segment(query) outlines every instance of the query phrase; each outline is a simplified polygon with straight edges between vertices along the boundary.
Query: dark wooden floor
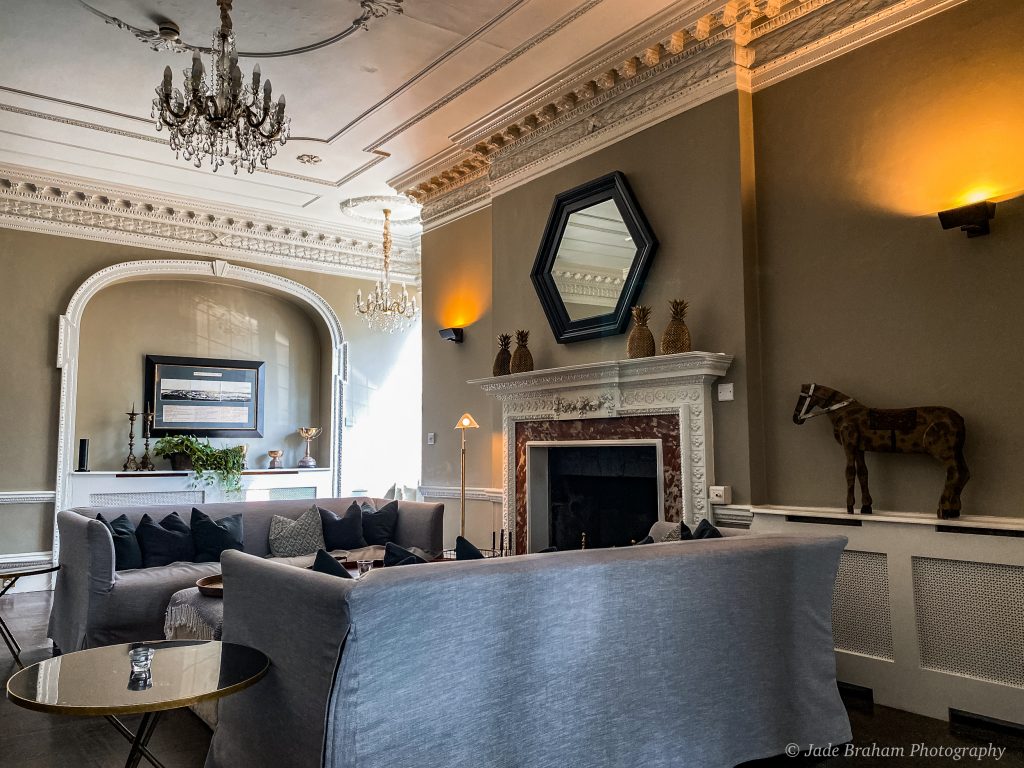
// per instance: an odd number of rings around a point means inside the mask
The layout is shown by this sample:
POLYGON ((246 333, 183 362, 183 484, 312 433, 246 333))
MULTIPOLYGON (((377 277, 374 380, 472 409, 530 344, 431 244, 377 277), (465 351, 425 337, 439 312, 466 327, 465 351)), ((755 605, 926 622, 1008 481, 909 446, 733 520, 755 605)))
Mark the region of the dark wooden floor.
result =
MULTIPOLYGON (((879 750, 901 746, 907 754, 903 757, 864 757, 817 759, 781 757, 744 764, 746 768, 896 768, 900 766, 995 766, 999 768, 1024 768, 1024 738, 1013 734, 952 729, 948 723, 896 710, 849 700, 847 704, 854 735, 854 744, 861 749, 876 745, 879 750), (910 757, 910 750, 916 742, 932 747, 984 747, 990 744, 1007 749, 1000 760, 942 757, 910 757)), ((103 718, 77 718, 36 713, 16 706, 4 699, 0 703, 0 768, 111 768, 123 765, 129 745, 103 718)), ((151 751, 169 768, 202 768, 211 736, 207 727, 187 709, 164 713, 150 744, 151 751)), ((39 592, 0 598, 0 610, 24 648, 23 660, 28 664, 51 655, 45 633, 51 593, 39 592)), ((17 669, 6 648, 0 642, 0 674, 5 680, 17 669)), ((685 734, 685 716, 680 719, 680 734, 685 734)), ((126 718, 126 723, 134 729, 138 719, 126 718)))

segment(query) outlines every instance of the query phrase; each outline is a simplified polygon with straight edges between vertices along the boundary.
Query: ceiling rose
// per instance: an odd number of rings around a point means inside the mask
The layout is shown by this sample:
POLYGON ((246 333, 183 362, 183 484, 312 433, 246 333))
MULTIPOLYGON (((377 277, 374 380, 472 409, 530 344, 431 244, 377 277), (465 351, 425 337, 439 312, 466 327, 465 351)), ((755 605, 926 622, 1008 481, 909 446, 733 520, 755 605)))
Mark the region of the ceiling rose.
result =
POLYGON ((285 116, 285 98, 282 94, 276 103, 272 103, 272 86, 268 79, 260 89, 261 74, 258 63, 253 69, 251 85, 247 85, 239 67, 230 12, 233 0, 217 0, 221 18, 220 27, 213 33, 211 77, 206 78, 199 50, 194 51, 191 69, 185 69, 184 92, 173 87, 173 73, 169 66, 165 67, 162 83, 156 89, 152 112, 158 130, 168 127, 170 134, 169 142, 177 157, 182 157, 199 168, 206 159, 214 172, 228 161, 236 174, 241 166, 251 174, 259 166, 267 169, 269 159, 277 153, 277 146, 286 144, 290 129, 290 118, 285 116))
MULTIPOLYGON (((311 52, 338 42, 361 30, 368 30, 370 19, 380 19, 392 13, 400 15, 404 13, 402 4, 405 0, 360 0, 361 14, 352 21, 348 27, 333 35, 307 44, 280 50, 256 51, 241 51, 236 54, 241 58, 270 58, 291 56, 311 52)), ((156 51, 188 52, 193 51, 210 54, 213 49, 186 42, 181 39, 179 26, 171 21, 159 21, 157 29, 144 29, 100 10, 83 0, 77 0, 83 7, 109 24, 129 32, 140 41, 156 51)))
POLYGON ((342 213, 354 220, 365 224, 382 225, 387 217, 391 227, 419 226, 421 206, 407 197, 399 195, 374 195, 346 199, 339 204, 342 213), (385 209, 389 212, 385 216, 385 209))

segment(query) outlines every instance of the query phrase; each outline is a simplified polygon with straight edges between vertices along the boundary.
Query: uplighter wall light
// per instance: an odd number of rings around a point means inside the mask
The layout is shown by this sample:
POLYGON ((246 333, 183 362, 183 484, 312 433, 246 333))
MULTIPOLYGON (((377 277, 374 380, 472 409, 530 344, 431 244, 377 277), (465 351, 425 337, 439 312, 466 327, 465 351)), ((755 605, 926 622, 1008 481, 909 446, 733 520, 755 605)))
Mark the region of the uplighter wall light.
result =
POLYGON ((439 329, 439 334, 442 339, 452 341, 458 344, 462 343, 464 339, 464 329, 461 327, 453 327, 447 328, 439 329))
POLYGON ((461 431, 461 492, 460 496, 461 506, 461 512, 460 535, 465 538, 465 518, 466 482, 466 429, 478 429, 480 427, 470 413, 467 412, 462 415, 454 428, 461 431))
POLYGON ((968 239, 989 234, 990 230, 989 222, 995 215, 995 202, 983 201, 940 212, 938 216, 943 229, 950 229, 958 227, 967 234, 968 239))

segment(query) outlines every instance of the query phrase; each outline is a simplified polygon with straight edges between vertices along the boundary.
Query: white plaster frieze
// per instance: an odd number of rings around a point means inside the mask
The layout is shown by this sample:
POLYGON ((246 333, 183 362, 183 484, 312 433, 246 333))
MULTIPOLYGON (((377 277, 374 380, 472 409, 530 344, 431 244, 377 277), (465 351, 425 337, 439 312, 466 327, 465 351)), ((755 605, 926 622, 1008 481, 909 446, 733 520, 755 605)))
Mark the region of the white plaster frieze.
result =
MULTIPOLYGON (((380 235, 366 228, 327 228, 308 222, 267 217, 248 210, 201 204, 178 198, 158 199, 143 190, 113 187, 78 178, 10 166, 0 168, 0 227, 89 239, 197 255, 232 259, 348 276, 376 278, 384 264, 380 235)), ((392 257, 392 277, 417 285, 420 276, 419 237, 395 234, 397 246, 392 257)))

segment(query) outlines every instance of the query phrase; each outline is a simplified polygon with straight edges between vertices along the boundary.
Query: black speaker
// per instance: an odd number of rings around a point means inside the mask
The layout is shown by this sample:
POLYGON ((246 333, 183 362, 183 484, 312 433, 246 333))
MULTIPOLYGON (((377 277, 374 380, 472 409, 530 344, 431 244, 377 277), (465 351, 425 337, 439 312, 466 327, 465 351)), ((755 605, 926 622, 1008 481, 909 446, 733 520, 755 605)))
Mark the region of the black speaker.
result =
POLYGON ((84 472, 88 472, 89 470, 88 464, 89 452, 89 438, 81 438, 79 442, 79 450, 77 471, 84 472))

